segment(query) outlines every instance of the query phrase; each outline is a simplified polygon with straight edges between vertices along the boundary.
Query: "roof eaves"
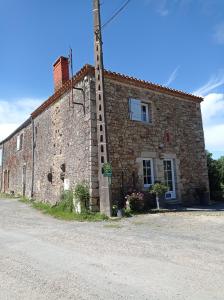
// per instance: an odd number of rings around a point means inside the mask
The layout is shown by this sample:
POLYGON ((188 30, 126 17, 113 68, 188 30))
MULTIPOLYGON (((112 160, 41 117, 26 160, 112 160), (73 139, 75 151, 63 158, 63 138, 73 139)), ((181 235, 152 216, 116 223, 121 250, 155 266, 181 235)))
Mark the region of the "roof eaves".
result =
POLYGON ((131 84, 139 87, 153 90, 159 92, 165 93, 174 96, 180 97, 185 99, 194 101, 199 103, 203 101, 203 98, 195 95, 184 92, 179 90, 173 89, 157 84, 147 81, 142 80, 132 77, 127 76, 123 74, 118 73, 105 70, 105 77, 116 80, 122 83, 131 84))

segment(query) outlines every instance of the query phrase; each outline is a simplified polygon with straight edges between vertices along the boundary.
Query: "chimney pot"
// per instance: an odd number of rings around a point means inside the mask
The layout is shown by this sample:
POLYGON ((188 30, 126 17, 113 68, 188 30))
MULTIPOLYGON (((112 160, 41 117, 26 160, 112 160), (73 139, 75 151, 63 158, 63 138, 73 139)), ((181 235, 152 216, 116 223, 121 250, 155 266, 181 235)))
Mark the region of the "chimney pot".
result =
POLYGON ((54 86, 54 90, 55 92, 62 87, 63 84, 68 80, 69 80, 69 59, 66 57, 60 56, 53 65, 54 86))

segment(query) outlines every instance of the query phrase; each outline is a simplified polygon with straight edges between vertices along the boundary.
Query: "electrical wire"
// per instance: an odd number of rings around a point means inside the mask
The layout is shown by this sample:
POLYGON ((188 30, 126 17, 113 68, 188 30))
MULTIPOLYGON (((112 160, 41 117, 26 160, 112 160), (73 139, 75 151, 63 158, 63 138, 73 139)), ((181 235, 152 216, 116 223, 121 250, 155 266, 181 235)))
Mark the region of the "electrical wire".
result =
POLYGON ((109 19, 103 24, 101 28, 103 29, 104 28, 113 20, 125 9, 130 2, 132 0, 127 0, 109 19))

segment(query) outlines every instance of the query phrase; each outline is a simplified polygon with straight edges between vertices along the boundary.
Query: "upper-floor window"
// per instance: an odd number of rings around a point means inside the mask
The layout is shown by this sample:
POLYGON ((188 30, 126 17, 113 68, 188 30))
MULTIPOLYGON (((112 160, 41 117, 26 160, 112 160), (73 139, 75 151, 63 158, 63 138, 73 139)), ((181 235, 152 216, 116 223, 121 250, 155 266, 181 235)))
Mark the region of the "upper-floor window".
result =
POLYGON ((151 113, 151 104, 144 102, 138 99, 129 99, 129 106, 130 116, 131 120, 133 120, 150 123, 152 122, 151 113))
POLYGON ((23 146, 23 133, 22 133, 18 135, 17 138, 17 143, 16 147, 17 151, 21 150, 23 146))
POLYGON ((3 151, 2 153, 2 147, 0 150, 0 166, 2 166, 2 162, 3 156, 2 158, 3 154, 2 156, 3 151))

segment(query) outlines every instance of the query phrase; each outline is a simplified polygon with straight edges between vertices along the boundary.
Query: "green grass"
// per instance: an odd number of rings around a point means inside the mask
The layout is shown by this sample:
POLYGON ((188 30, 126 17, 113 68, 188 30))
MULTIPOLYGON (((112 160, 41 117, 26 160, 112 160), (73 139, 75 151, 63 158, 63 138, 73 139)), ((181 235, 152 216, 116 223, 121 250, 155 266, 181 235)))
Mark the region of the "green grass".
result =
POLYGON ((83 222, 83 221, 87 221, 94 222, 108 220, 109 218, 105 215, 99 213, 87 212, 79 214, 68 210, 63 210, 61 206, 51 206, 50 204, 41 202, 33 201, 28 200, 30 199, 25 198, 21 198, 20 201, 24 203, 29 204, 34 208, 40 211, 53 217, 58 219, 70 221, 75 220, 83 222))
POLYGON ((4 199, 2 198, 7 199, 5 198, 9 199, 7 198, 11 199, 16 198, 15 195, 13 195, 5 193, 0 193, 0 198, 4 199))
POLYGON ((21 197, 19 200, 20 202, 27 203, 32 203, 32 202, 29 198, 25 197, 21 197))

